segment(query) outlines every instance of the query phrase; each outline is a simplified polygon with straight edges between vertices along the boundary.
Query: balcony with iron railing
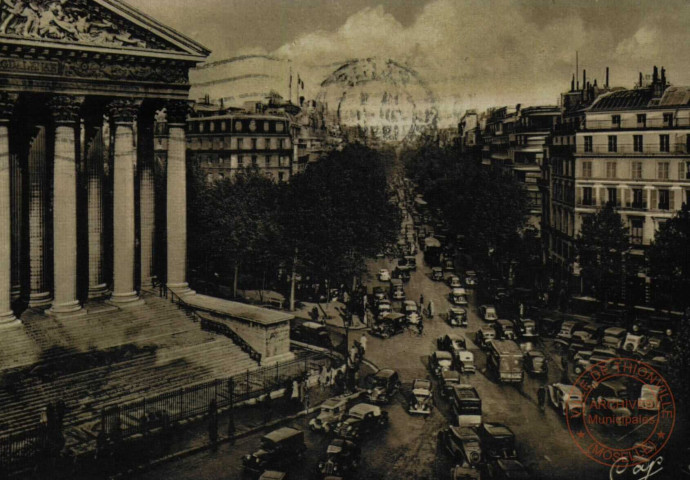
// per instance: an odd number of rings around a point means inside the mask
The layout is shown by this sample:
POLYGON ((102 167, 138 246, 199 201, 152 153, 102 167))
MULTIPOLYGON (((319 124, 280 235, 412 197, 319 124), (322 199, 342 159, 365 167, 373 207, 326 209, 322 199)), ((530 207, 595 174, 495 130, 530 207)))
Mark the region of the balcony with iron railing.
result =
POLYGON ((636 117, 631 118, 621 118, 620 122, 615 123, 610 119, 587 119, 583 124, 583 130, 633 130, 656 129, 690 128, 690 118, 675 118, 671 119, 655 118, 649 118, 644 121, 637 121, 636 117))
POLYGON ((645 156, 654 155, 667 156, 671 154, 679 155, 684 154, 686 155, 690 153, 690 145, 686 142, 672 142, 668 144, 656 143, 645 143, 641 144, 631 143, 618 143, 611 145, 607 143, 601 144, 588 145, 582 142, 578 142, 576 153, 583 155, 634 155, 645 156))
POLYGON ((609 205, 619 210, 643 212, 647 211, 662 212, 672 212, 671 206, 669 202, 656 201, 654 208, 648 208, 648 201, 643 201, 639 202, 633 201, 623 201, 617 200, 613 203, 607 199, 600 199, 598 203, 596 198, 579 198, 575 205, 576 207, 589 208, 594 208, 603 207, 609 205))

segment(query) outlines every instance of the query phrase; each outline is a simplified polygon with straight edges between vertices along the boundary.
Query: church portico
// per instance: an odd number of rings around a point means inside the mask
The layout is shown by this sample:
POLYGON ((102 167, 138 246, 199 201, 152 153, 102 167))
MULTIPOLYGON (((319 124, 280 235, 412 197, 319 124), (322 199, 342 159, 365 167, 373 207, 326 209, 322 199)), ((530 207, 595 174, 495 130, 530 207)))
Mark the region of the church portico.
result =
POLYGON ((88 299, 107 299, 117 307, 141 305, 141 289, 152 286, 154 277, 178 291, 186 288, 186 197, 185 126, 188 104, 188 70, 209 55, 204 48, 125 5, 113 0, 80 0, 68 3, 49 0, 35 1, 35 18, 0 7, 0 325, 17 325, 22 308, 40 308, 59 318, 80 314, 88 299), (159 179, 173 194, 160 198, 154 173, 154 137, 168 136, 167 169, 159 179), (176 219, 167 224, 161 211, 176 219), (165 209, 155 204, 165 202, 165 209))

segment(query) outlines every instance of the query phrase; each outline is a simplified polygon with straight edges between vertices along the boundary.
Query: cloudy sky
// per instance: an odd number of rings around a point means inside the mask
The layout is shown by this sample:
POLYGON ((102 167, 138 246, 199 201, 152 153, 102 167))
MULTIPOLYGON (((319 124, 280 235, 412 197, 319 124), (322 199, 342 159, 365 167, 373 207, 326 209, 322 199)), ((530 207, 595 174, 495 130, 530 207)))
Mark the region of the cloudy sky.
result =
MULTIPOLYGON (((295 64, 330 65, 352 58, 369 57, 392 58, 417 70, 443 102, 466 108, 515 103, 530 104, 555 104, 560 92, 568 88, 575 65, 575 51, 579 51, 580 67, 587 69, 588 79, 596 78, 602 84, 606 65, 611 66, 611 84, 632 87, 640 71, 651 73, 653 65, 665 66, 673 84, 690 84, 690 1, 682 0, 315 0, 127 0, 130 4, 199 41, 213 51, 211 61, 250 53, 267 53, 290 58, 295 64)), ((317 84, 320 79, 308 79, 317 84)))

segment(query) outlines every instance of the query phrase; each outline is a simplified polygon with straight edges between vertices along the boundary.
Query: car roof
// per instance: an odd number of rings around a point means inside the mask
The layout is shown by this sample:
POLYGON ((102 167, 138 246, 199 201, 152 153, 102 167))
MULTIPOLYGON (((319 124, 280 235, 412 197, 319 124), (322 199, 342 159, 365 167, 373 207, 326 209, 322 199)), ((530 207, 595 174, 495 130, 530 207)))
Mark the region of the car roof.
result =
POLYGON ((350 414, 355 414, 364 415, 371 412, 376 412, 381 411, 379 407, 371 404, 365 403, 359 403, 351 408, 349 411, 350 414))
POLYGON ((447 338, 453 341, 460 341, 465 342, 465 340, 464 336, 458 334, 452 333, 447 333, 449 334, 445 334, 443 338, 447 338))
POLYGON ((490 333, 488 332, 495 334, 495 330, 492 326, 486 325, 481 325, 479 329, 482 333, 490 333))
POLYGON ((304 327, 312 329, 316 329, 325 328, 323 325, 318 323, 314 322, 307 321, 302 323, 301 326, 304 327))
POLYGON ((460 373, 454 370, 444 370, 441 375, 445 380, 452 379, 459 379, 460 377, 460 373))
POLYGON ((466 313, 465 309, 456 306, 452 306, 449 310, 454 313, 466 313))
POLYGON ((347 402, 347 399, 343 398, 335 397, 333 397, 328 399, 323 402, 322 406, 329 407, 333 407, 347 402))
POLYGON ((573 385, 566 384, 560 383, 555 383, 554 386, 563 391, 569 394, 576 394, 581 396, 582 394, 581 390, 577 387, 573 385))
POLYGON ((508 436, 506 435, 514 436, 512 430, 506 425, 498 423, 487 423, 483 423, 484 428, 487 432, 493 436, 508 436))
POLYGON ((628 331, 624 328, 620 327, 609 327, 604 330, 604 334, 607 335, 616 335, 628 331))
POLYGON ((545 357, 545 354, 542 352, 538 350, 530 350, 526 352, 526 355, 534 357, 545 357))
POLYGON ((275 443, 278 443, 286 439, 303 434, 303 432, 297 429, 289 427, 283 427, 268 433, 263 438, 275 443))
POLYGON ((433 266, 432 271, 441 271, 444 270, 440 267, 434 267, 433 266))
POLYGON ((375 373, 375 377, 380 377, 389 378, 396 374, 395 370, 391 369, 382 369, 375 373))
POLYGON ((449 429, 456 438, 465 439, 474 439, 478 440, 479 438, 476 432, 472 429, 468 427, 459 427, 451 425, 449 429))
POLYGON ((406 300, 402 303, 405 305, 412 305, 416 306, 416 302, 413 300, 406 300))
POLYGON ((281 480, 285 478, 286 478, 286 473, 277 471, 267 470, 262 473, 260 479, 265 480, 281 480))
POLYGON ((503 326, 514 326, 512 321, 505 319, 499 319, 498 318, 497 323, 503 326))
POLYGON ((451 359, 453 358, 451 353, 444 350, 438 350, 434 352, 435 356, 440 359, 451 359))

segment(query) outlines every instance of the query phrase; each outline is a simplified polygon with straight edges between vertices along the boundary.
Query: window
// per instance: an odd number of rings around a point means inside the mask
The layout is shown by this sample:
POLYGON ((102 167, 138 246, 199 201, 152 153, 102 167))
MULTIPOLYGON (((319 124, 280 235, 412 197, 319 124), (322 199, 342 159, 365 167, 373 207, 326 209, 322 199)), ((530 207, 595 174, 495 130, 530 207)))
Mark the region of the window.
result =
POLYGON ((620 115, 612 115, 612 123, 614 127, 620 127, 621 122, 621 118, 620 115))
POLYGON ((669 178, 669 162, 659 162, 658 165, 658 174, 657 178, 661 180, 668 180, 669 178))
POLYGON ((240 156, 239 158, 238 156, 238 167, 241 168, 244 166, 244 157, 240 156))
MULTIPOLYGON (((690 179, 690 162, 685 162, 685 172, 684 179, 689 179, 690 179)), ((683 177, 682 175, 680 179, 683 179, 683 177)), ((682 164, 681 162, 681 166, 683 166, 682 164)))
POLYGON ((673 126, 673 117, 674 117, 673 113, 664 113, 663 116, 663 121, 665 126, 673 126))
POLYGON ((669 210, 670 206, 670 191, 667 189, 659 189, 658 192, 658 208, 661 210, 669 210))
POLYGON ((251 159, 252 161, 252 166, 256 167, 258 164, 258 157, 256 155, 252 155, 251 159))
POLYGON ((608 187, 607 190, 608 203, 613 206, 617 206, 617 188, 613 187, 608 187))
POLYGON ((616 162, 607 162, 606 165, 606 178, 613 179, 617 177, 616 165, 617 166, 616 162))
POLYGON ((670 141, 668 133, 663 135, 660 135, 660 151, 663 152, 669 152, 670 150, 670 141))
POLYGON ((584 161, 582 165, 582 174, 583 178, 591 178, 592 176, 592 162, 590 161, 584 161))
POLYGON ((641 209, 646 207, 644 200, 644 193, 643 189, 634 189, 632 190, 633 194, 633 197, 632 208, 637 208, 641 209))
POLYGON ((242 122, 238 121, 235 122, 235 127, 236 131, 242 131, 242 122))
POLYGON ((637 120, 638 126, 646 126, 646 114, 638 114, 637 116, 637 120))
POLYGON ((633 179, 637 180, 642 179, 642 162, 636 161, 632 163, 632 179, 633 179))
POLYGON ((634 152, 643 152, 643 136, 641 135, 635 135, 633 136, 634 144, 634 152))
POLYGON ((270 130, 270 123, 267 121, 266 120, 263 124, 264 131, 267 132, 270 130))
POLYGON ((244 147, 244 139, 240 137, 237 141, 238 141, 238 149, 243 149, 244 147))
POLYGON ((593 205, 593 191, 592 187, 584 187, 583 190, 583 202, 582 200, 583 205, 593 205))
POLYGON ((202 133, 205 131, 205 122, 199 122, 199 132, 202 133))
POLYGON ((285 173, 283 172, 279 172, 278 174, 278 178, 280 182, 284 181, 285 173))
POLYGON ((270 156, 266 155, 268 156, 263 157, 265 158, 265 163, 266 167, 269 167, 270 165, 270 156))
POLYGON ((252 138, 251 140, 252 150, 257 150, 257 138, 252 138))
POLYGON ((227 129, 227 123, 226 121, 222 121, 221 124, 221 131, 225 132, 227 129))
POLYGON ((613 135, 609 135, 611 136, 608 136, 608 151, 611 152, 617 152, 617 136, 613 135))
POLYGON ((587 152, 592 152, 593 150, 593 141, 592 136, 585 136, 584 139, 584 151, 587 152))
POLYGON ((281 150, 285 148, 285 140, 283 139, 279 139, 279 149, 281 149, 281 150))
POLYGON ((214 132, 215 130, 215 122, 211 121, 210 123, 209 121, 209 130, 210 132, 214 132))
POLYGON ((631 218, 630 223, 631 221, 630 228, 630 240, 633 245, 642 245, 643 233, 644 219, 638 218, 631 218))

